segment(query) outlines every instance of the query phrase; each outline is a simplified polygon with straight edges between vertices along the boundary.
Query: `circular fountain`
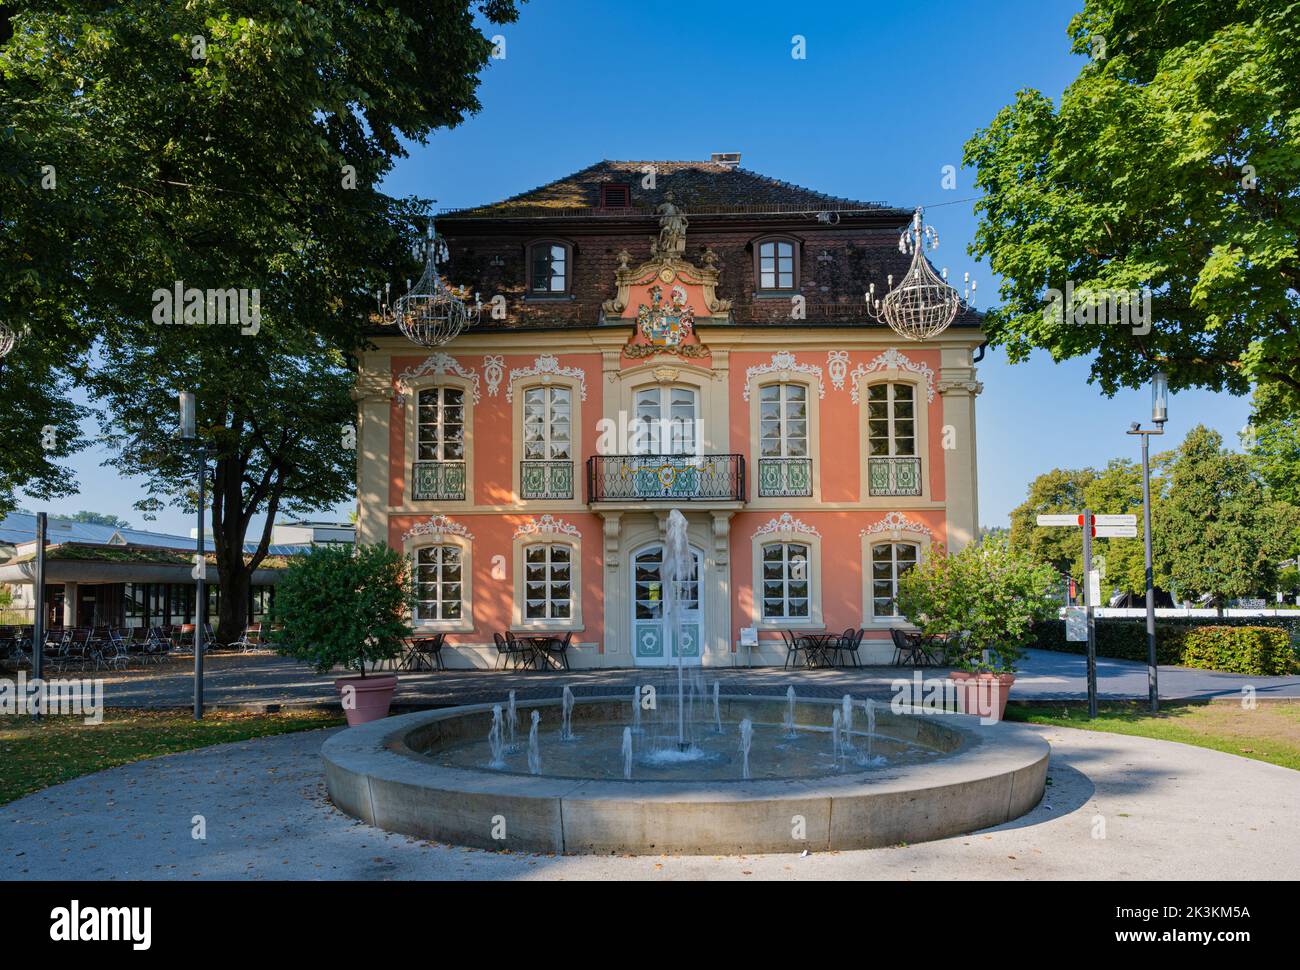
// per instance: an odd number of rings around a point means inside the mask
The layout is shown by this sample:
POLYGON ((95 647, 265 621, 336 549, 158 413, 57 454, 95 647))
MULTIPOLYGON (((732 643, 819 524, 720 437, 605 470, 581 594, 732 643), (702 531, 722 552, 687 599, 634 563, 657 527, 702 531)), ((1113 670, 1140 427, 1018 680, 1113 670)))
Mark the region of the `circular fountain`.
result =
POLYGON ((930 840, 995 825, 1020 816, 1037 804, 1044 790, 1049 746, 1017 725, 981 722, 977 717, 844 700, 709 694, 695 677, 677 701, 669 684, 652 685, 654 705, 635 718, 630 696, 585 698, 569 707, 561 698, 523 703, 531 730, 514 729, 501 705, 476 705, 405 715, 350 729, 328 739, 322 751, 329 794, 339 808, 378 827, 436 841, 515 851, 715 854, 864 848, 930 840), (678 717, 687 735, 685 750, 678 746, 678 717))
MULTIPOLYGON (((576 699, 567 685, 558 698, 529 702, 528 740, 523 739, 515 690, 506 702, 411 714, 354 727, 329 739, 322 748, 328 792, 337 807, 378 827, 423 838, 495 849, 565 853, 742 853, 864 848, 930 840, 998 824, 1026 813, 1043 797, 1049 750, 1047 743, 1021 728, 971 717, 866 701, 798 698, 792 686, 783 698, 722 695, 717 681, 708 686, 699 667, 686 671, 679 653, 677 667, 657 679, 643 678, 629 696, 576 699)), ((686 519, 675 509, 666 519, 663 608, 669 627, 680 633, 679 583, 690 574, 686 519)))

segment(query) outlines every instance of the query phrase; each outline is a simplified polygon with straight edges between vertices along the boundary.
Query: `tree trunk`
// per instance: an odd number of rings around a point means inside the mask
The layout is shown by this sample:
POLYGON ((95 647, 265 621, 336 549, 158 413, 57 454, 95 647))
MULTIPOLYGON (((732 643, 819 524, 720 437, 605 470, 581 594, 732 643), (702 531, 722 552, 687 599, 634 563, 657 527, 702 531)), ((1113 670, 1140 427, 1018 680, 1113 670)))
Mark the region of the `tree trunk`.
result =
POLYGON ((239 568, 221 569, 221 597, 219 615, 218 641, 224 643, 233 643, 239 640, 245 631, 248 620, 248 606, 251 581, 251 572, 243 567, 242 561, 239 568))

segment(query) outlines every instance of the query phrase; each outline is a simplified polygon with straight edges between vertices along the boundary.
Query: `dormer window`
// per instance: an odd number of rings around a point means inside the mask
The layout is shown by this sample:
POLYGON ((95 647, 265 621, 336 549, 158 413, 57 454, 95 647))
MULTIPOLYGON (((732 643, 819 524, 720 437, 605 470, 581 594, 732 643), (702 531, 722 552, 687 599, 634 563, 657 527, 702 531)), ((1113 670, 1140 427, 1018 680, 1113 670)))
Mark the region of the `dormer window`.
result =
POLYGON ((791 292, 797 289, 799 284, 798 263, 799 246, 796 240, 786 237, 776 237, 759 240, 754 246, 756 290, 761 293, 772 293, 791 292))
POLYGON ((532 243, 528 249, 528 261, 529 271, 528 290, 531 295, 542 296, 561 296, 569 294, 571 283, 571 265, 572 247, 564 242, 549 240, 532 243))
POLYGON ((630 185, 622 183, 607 183, 601 186, 601 209, 625 209, 631 207, 631 190, 630 185))

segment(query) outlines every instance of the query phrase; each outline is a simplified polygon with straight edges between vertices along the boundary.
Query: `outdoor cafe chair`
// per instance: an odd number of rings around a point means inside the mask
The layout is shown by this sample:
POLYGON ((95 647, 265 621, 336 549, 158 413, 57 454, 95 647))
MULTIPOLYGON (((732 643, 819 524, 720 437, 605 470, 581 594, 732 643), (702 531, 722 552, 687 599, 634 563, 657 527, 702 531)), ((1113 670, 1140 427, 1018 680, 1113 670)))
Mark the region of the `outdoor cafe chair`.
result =
POLYGON ((895 650, 893 664, 899 666, 909 663, 914 667, 920 665, 920 634, 910 635, 899 629, 895 628, 890 631, 895 650))
POLYGON ((412 640, 403 663, 403 669, 412 670, 445 670, 442 654, 442 649, 445 643, 446 633, 440 632, 430 637, 425 637, 412 640))
POLYGON ((566 670, 570 669, 567 657, 567 651, 571 643, 573 634, 571 630, 561 639, 556 637, 548 638, 543 648, 548 659, 559 658, 557 666, 561 665, 566 670))
POLYGON ((516 638, 512 631, 506 630, 505 637, 508 654, 514 659, 516 668, 521 666, 527 669, 538 669, 537 654, 531 641, 516 638))
MULTIPOLYGON (((845 657, 852 661, 852 665, 856 667, 861 665, 859 661, 858 651, 866 630, 849 628, 843 633, 833 647, 835 657, 838 661, 841 656, 845 657)), ((841 665, 845 665, 841 660, 841 665)))
POLYGON ((808 649, 792 631, 781 630, 781 633, 787 649, 787 653, 783 667, 788 668, 793 663, 797 667, 798 661, 798 651, 808 649))

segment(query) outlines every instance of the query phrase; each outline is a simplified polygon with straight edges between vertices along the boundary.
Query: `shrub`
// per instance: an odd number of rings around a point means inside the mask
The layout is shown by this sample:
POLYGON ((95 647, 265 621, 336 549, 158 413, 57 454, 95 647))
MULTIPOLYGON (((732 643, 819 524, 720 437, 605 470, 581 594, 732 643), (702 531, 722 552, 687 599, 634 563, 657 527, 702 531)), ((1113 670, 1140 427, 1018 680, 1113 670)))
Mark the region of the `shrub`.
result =
POLYGON ((1204 627, 1186 631, 1183 643, 1183 665, 1253 675, 1277 675, 1290 673, 1294 664, 1294 657, 1286 633, 1280 629, 1265 627, 1204 627))
POLYGON ((899 578, 898 604, 901 613, 925 634, 949 636, 948 658, 963 670, 1011 673, 1030 639, 1034 622, 1053 613, 1056 607, 1051 597, 1059 579, 1052 567, 1035 563, 1029 555, 1012 549, 1005 538, 990 538, 978 544, 969 544, 954 555, 939 549, 899 578))
MULTIPOLYGON (((1227 622, 1216 624, 1209 618, 1176 618, 1156 623, 1157 664, 1187 666, 1258 675, 1283 674, 1292 670, 1297 658, 1287 634, 1291 619, 1264 617, 1261 621, 1280 620, 1276 623, 1260 622, 1257 626, 1227 622)), ((1145 663, 1148 659, 1145 622, 1139 618, 1096 619, 1097 656, 1145 663)), ((1054 619, 1035 624, 1033 646, 1043 649, 1080 654, 1086 653, 1086 643, 1065 641, 1065 621, 1054 619)), ((1229 621, 1250 618, 1224 618, 1229 621)))
POLYGON ((399 657, 411 630, 406 621, 412 596, 409 564, 405 557, 384 544, 365 546, 323 546, 293 560, 285 571, 274 600, 272 620, 283 628, 275 636, 276 648, 281 654, 311 663, 318 673, 326 673, 337 665, 359 671, 364 678, 367 664, 399 657))

